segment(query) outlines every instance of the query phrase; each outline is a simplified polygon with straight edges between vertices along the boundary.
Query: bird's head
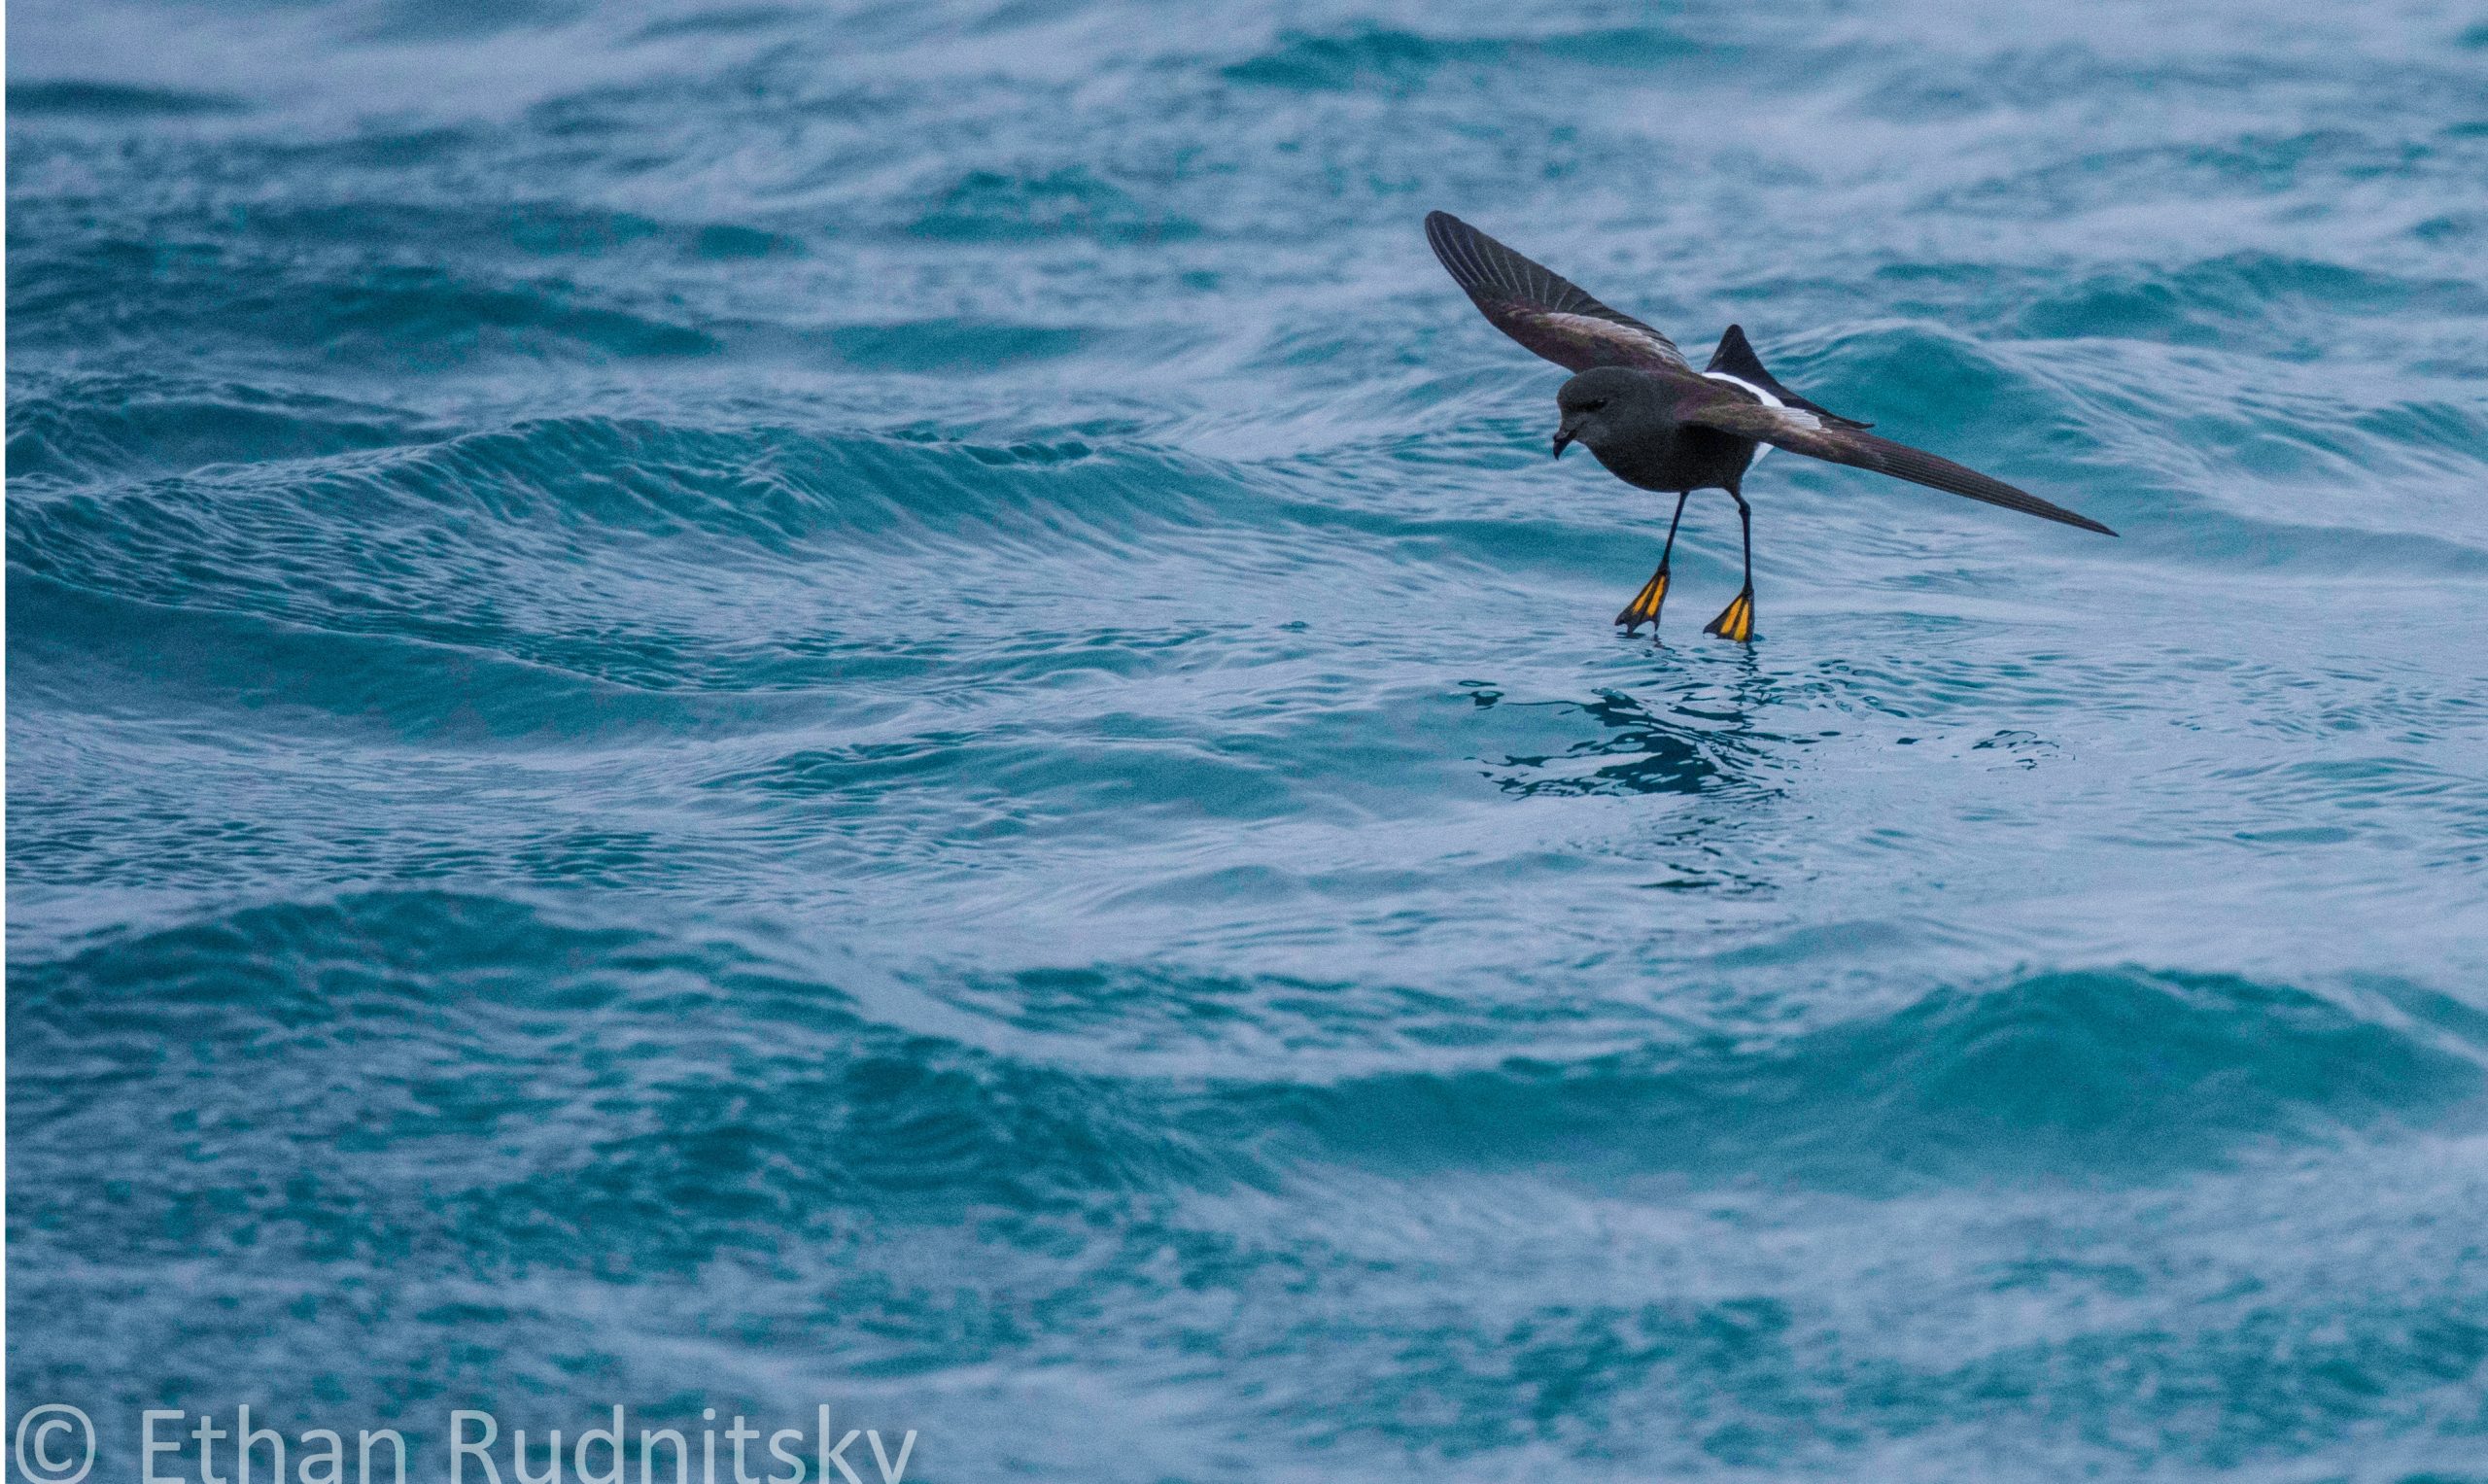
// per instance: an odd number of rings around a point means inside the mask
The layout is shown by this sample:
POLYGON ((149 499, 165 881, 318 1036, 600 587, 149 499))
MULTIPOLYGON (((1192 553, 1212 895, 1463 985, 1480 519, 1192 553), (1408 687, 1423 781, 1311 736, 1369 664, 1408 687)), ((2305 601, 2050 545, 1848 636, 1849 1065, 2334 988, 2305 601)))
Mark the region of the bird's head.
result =
POLYGON ((1553 440, 1553 455, 1559 458, 1571 443, 1581 440, 1595 452, 1610 444, 1640 421, 1655 400, 1649 377, 1621 367, 1597 367, 1573 376, 1558 392, 1561 420, 1553 440))

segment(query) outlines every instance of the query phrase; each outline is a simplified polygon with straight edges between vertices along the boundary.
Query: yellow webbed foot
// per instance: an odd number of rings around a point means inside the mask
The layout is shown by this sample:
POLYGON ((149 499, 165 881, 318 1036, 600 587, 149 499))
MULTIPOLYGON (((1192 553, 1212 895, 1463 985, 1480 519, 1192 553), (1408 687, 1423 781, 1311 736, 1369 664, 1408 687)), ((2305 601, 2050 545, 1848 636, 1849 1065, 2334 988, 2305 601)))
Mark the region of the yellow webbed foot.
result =
POLYGON ((1615 618, 1614 622, 1625 627, 1628 637, 1643 622, 1651 624, 1655 630, 1670 582, 1670 573, 1667 565, 1662 565, 1615 618))
POLYGON ((1748 587, 1740 593, 1722 612, 1704 630, 1708 634, 1740 642, 1750 642, 1753 635, 1753 593, 1748 587))

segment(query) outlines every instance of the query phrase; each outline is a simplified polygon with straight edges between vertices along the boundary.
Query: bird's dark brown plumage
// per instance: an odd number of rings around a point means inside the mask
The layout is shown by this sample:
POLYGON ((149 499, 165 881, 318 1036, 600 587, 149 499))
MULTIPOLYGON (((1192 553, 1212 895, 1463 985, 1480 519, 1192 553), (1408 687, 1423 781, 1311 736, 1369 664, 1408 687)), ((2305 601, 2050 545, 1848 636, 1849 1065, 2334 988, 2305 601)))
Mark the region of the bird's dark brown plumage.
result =
MULTIPOLYGON (((1489 321, 1531 351, 1576 373, 1558 396, 1565 416, 1553 442, 1556 455, 1577 439, 1618 477, 1641 488, 1678 494, 1677 519, 1691 490, 1721 487, 1736 500, 1745 527, 1745 588, 1709 631, 1741 640, 1751 637, 1750 512, 1740 483, 1764 444, 1864 469, 2112 536, 2109 527, 1963 466, 1865 431, 1870 425, 1831 413, 1781 386, 1765 370, 1739 328, 1730 326, 1707 370, 1697 371, 1666 334, 1601 302, 1579 287, 1447 213, 1436 211, 1426 217, 1427 238, 1441 262, 1489 321)), ((1669 581, 1665 551, 1658 570, 1617 620, 1629 629, 1656 620, 1669 581)))
POLYGON ((1425 219, 1429 239, 1437 257, 1490 322, 1536 354, 1575 371, 1609 365, 1689 373, 1692 369, 1679 349, 1663 333, 1600 302, 1575 285, 1448 214, 1436 210, 1425 219))

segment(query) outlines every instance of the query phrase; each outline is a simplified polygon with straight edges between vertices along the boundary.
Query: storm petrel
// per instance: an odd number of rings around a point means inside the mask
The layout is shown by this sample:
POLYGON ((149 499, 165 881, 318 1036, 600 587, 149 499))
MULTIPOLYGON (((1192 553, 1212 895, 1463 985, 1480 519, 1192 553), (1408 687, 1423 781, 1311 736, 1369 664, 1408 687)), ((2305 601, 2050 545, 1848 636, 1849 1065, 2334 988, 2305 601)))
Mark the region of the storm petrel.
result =
POLYGON ((1679 496, 1657 570, 1614 620, 1630 634, 1646 621, 1655 631, 1670 578, 1669 558, 1686 500, 1694 489, 1722 488, 1737 503, 1745 542, 1743 591, 1704 632, 1746 643, 1754 633, 1749 511, 1740 481, 1769 445, 1883 474, 2105 535, 2117 534, 2105 526, 1943 458, 1864 431, 1870 425, 1839 416, 1786 389, 1766 371, 1738 326, 1728 327, 1707 368, 1697 372, 1667 335, 1602 303, 1569 281, 1447 213, 1435 211, 1426 217, 1427 237, 1438 259, 1491 323, 1535 354, 1576 372, 1557 393, 1562 419, 1552 440, 1555 457, 1578 440, 1615 476, 1641 489, 1679 496))

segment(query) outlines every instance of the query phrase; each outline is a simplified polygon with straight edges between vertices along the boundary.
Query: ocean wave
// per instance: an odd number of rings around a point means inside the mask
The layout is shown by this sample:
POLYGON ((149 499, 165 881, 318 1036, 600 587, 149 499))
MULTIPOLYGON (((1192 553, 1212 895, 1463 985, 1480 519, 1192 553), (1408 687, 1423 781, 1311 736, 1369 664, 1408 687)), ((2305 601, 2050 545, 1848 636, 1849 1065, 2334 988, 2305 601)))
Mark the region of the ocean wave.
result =
POLYGON ((695 948, 634 929, 569 925, 512 902, 404 891, 247 910, 13 971, 12 995, 29 1063, 12 1086, 31 1131, 17 1157, 28 1175, 76 1163, 89 1172, 71 1187, 49 1181, 44 1223, 112 1221, 114 1208, 147 1211, 121 1254, 215 1250, 257 1240, 300 1249, 406 1250, 514 1265, 624 1242, 636 1263, 673 1269, 737 1247, 755 1219, 800 1233, 865 1200, 894 1219, 932 1220, 969 1208, 1036 1213, 1170 1185, 1233 1181, 1253 1167, 1157 1120, 1155 1112, 1110 1082, 1013 1062, 857 1017, 851 996, 720 939, 695 948), (99 1139, 134 1099, 186 1111, 171 1136, 190 1151, 178 1164, 153 1165, 160 1150, 99 1139), (204 1174, 238 1198, 203 1228, 191 1191, 204 1174), (275 1154, 307 1138, 328 1151, 291 1183, 263 1174, 294 1162, 275 1154), (384 1166, 350 1160, 360 1129, 386 1130, 396 1152, 384 1166), (335 1230, 335 1199, 348 1199, 358 1230, 335 1230), (291 1110, 281 1124, 252 1113, 274 1102, 291 1110))
POLYGON ((168 319, 224 336, 262 338, 268 344, 362 359, 380 356, 419 369, 456 364, 480 355, 614 357, 687 357, 716 354, 722 343, 708 330, 577 290, 564 280, 456 272, 433 264, 398 264, 367 269, 351 277, 300 273, 212 242, 163 243, 129 239, 97 243, 65 253, 35 255, 12 269, 12 287, 38 326, 59 325, 73 305, 102 306, 102 313, 76 315, 81 329, 75 338, 51 342, 49 328, 30 328, 23 341, 69 351, 93 349, 98 338, 127 340, 166 329, 168 319), (116 290, 131 277, 187 280, 197 290, 134 300, 116 290))
MULTIPOLYGON (((2339 995, 2220 976, 2071 969, 1932 992, 1866 1017, 1835 1019, 1783 1036, 1715 1035, 1649 1042, 1567 1061, 1495 1051, 1491 1017, 1467 1035, 1421 1031, 1457 1003, 1404 996, 1409 1026, 1367 1014, 1340 1052, 1372 1035, 1409 1069, 1371 1068, 1332 1081, 1168 1075, 1182 1058, 1055 1065, 1036 1053, 1096 1016, 1121 1023, 1103 980, 1074 999, 1045 976, 941 998, 978 1018, 998 1009, 1039 1039, 1019 1044, 875 1020, 873 1007, 914 1004, 860 961, 847 988, 721 932, 692 939, 572 922, 517 900, 401 890, 252 909, 26 964, 12 990, 31 1071, 17 1086, 44 1148, 65 1157, 79 1121, 110 1120, 109 1099, 144 1095, 171 1104, 261 1100, 267 1079, 313 1078, 349 1044, 363 1076, 354 1088, 303 1086, 299 1118, 344 1129, 391 1107, 415 1167, 487 1156, 509 1180, 611 1182, 672 1206, 676 1219, 732 1218, 744 1196, 698 1199, 681 1146, 722 1139, 778 1211, 834 1206, 839 1189, 870 1186, 908 1205, 1046 1206, 1073 1195, 1273 1184, 1333 1160, 1403 1170, 1522 1168, 1593 1180, 1674 1171, 1700 1179, 1888 1191, 1895 1183, 2144 1181, 2470 1116, 2488 1089, 2480 1015, 2423 991, 2339 995), (433 1065, 501 1064, 470 1078, 461 1105, 419 1112, 433 1065), (620 1081, 596 1072, 655 1036, 672 1052, 620 1081), (608 1135, 580 1147, 560 1136, 601 1107, 608 1135), (259 1069, 253 1089, 225 1087, 224 1059, 240 1054, 259 1069), (1226 1128, 1261 1129, 1252 1156, 1219 1143, 1226 1128), (204 1060, 162 1057, 163 1046, 222 1049, 204 1060)), ((1149 997, 1223 1009, 1200 1028, 1225 1039, 1254 1020, 1284 1039, 1316 985, 1158 979, 1149 997)))
POLYGON ((1458 1076, 1386 1077, 1279 1095, 1283 1110, 1349 1157, 1469 1166, 1571 1164, 1587 1172, 1679 1170, 1705 1177, 1872 1189, 1914 1180, 2079 1181, 2153 1178, 2385 1124, 2424 1124, 2479 1099, 2486 1047, 2440 1030, 2377 1022, 2303 990, 2217 978, 2093 971, 2041 975, 1980 990, 1942 989, 1887 1017, 1826 1026, 1775 1044, 1723 1042, 1640 1052, 1572 1066, 1526 1060, 1458 1076))
POLYGON ((182 118, 241 112, 245 106, 240 100, 218 93, 90 81, 55 80, 13 82, 8 92, 11 115, 43 116, 90 116, 109 119, 182 118))
POLYGON ((1734 52, 1730 46, 1663 27, 1647 26, 1559 33, 1546 36, 1496 35, 1450 37, 1375 25, 1358 30, 1323 33, 1288 32, 1269 52, 1225 66, 1222 77, 1248 86, 1308 91, 1358 90, 1404 91, 1425 85, 1438 69, 1526 67, 1538 61, 1640 70, 1704 57, 1718 59, 1734 52))
MULTIPOLYGON (((510 430, 290 462, 216 466, 142 480, 22 490, 11 504, 12 561, 24 571, 77 588, 167 606, 237 611, 351 634, 379 633, 484 648, 640 684, 724 665, 754 631, 702 620, 684 601, 734 579, 747 604, 794 602, 831 635, 847 627, 838 576, 867 565, 956 563, 987 575, 997 600, 1011 596, 1002 569, 1028 551, 1120 553, 1150 530, 1199 532, 1211 518, 1197 481, 1165 477, 1176 460, 1129 451, 1089 452, 1076 443, 998 445, 682 428, 590 418, 530 423, 510 430), (615 618, 635 608, 638 657, 615 664, 615 618), (626 588, 641 595, 615 608, 609 595, 626 588)), ((25 430, 65 465, 160 464, 189 451, 166 446, 165 423, 86 412, 75 427, 25 430)), ((204 419, 223 439, 265 435, 219 410, 204 419)))
POLYGON ((437 431, 404 411, 298 391, 128 373, 23 377, 11 386, 8 451, 12 482, 35 485, 75 485, 184 472, 209 466, 308 460, 414 442, 437 431))

